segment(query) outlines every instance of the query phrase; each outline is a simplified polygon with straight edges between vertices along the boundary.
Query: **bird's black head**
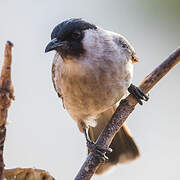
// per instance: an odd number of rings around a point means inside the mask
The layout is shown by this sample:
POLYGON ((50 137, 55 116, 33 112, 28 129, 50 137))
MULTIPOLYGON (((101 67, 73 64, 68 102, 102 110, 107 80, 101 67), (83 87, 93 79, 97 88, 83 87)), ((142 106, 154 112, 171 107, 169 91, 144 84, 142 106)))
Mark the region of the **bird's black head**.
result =
POLYGON ((50 51, 55 50, 63 57, 70 56, 74 57, 78 57, 82 54, 83 54, 85 50, 83 48, 82 42, 81 42, 84 36, 84 32, 82 31, 89 29, 94 29, 98 28, 96 26, 85 21, 81 19, 77 19, 73 18, 65 21, 56 26, 53 30, 51 34, 51 41, 46 47, 45 52, 49 52, 50 51))

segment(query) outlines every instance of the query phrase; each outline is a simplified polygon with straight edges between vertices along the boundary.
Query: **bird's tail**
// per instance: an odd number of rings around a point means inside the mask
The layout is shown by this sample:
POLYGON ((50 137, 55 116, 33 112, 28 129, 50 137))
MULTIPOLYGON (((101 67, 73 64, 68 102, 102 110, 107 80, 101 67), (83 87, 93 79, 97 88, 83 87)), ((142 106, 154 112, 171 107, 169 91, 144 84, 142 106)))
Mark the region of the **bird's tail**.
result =
MULTIPOLYGON (((98 169, 97 168, 96 174, 100 174, 107 170, 114 165, 121 163, 127 162, 135 159, 140 155, 139 152, 138 148, 135 143, 126 125, 124 124, 119 131, 115 136, 110 146, 113 150, 112 153, 106 154, 106 155, 110 159, 103 164, 102 163, 98 169)), ((100 115, 97 119, 97 126, 95 127, 90 127, 89 130, 89 135, 91 139, 91 140, 95 142, 102 131, 110 120, 112 116, 115 111, 116 107, 114 106, 115 107, 111 108, 104 112, 100 114, 100 115)))

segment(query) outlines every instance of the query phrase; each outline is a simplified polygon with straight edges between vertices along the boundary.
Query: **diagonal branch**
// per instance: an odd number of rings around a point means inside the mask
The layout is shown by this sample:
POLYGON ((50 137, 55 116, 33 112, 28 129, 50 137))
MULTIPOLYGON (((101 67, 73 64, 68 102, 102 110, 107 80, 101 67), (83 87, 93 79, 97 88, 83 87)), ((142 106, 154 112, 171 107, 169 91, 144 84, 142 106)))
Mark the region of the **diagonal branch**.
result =
MULTIPOLYGON (((111 119, 111 120, 99 137, 96 142, 97 145, 104 147, 109 147, 115 135, 119 130, 132 111, 134 110, 137 103, 137 102, 133 97, 132 95, 129 95, 126 99, 122 100, 119 105, 111 119)), ((164 76, 178 63, 180 62, 180 47, 179 47, 155 69, 143 80, 139 86, 146 94, 163 76, 164 76)), ((82 166, 80 170, 75 178, 75 180, 90 180, 93 175, 100 164, 99 160, 93 155, 95 154, 91 152, 82 166)))

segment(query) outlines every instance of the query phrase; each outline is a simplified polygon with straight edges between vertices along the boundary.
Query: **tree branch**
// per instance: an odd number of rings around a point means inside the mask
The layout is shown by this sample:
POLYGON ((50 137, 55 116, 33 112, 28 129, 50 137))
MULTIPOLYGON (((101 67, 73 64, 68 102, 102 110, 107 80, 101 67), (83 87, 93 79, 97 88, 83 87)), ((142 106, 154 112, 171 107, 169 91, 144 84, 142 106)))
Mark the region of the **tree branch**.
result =
POLYGON ((26 168, 6 169, 5 171, 4 166, 3 153, 5 137, 6 137, 6 125, 8 109, 11 105, 11 101, 14 100, 13 89, 11 78, 11 74, 12 50, 13 44, 9 41, 8 40, 5 46, 4 61, 4 62, 1 73, 0 82, 0 180, 4 180, 6 177, 6 180, 33 180, 55 180, 47 171, 38 169, 26 168))
POLYGON ((6 180, 55 180, 47 171, 39 169, 25 168, 16 168, 14 169, 6 169, 4 172, 4 173, 6 180))
MULTIPOLYGON (((99 137, 96 142, 96 144, 102 147, 109 147, 115 135, 119 130, 132 111, 134 110, 137 103, 137 102, 132 95, 129 95, 126 99, 122 100, 119 105, 111 119, 111 120, 99 137)), ((143 80, 139 86, 146 94, 163 76, 164 76, 178 63, 180 62, 180 47, 179 47, 154 70, 143 80)), ((100 164, 99 160, 96 158, 93 152, 91 152, 82 166, 80 170, 75 178, 75 180, 90 180, 93 175, 100 164)))
POLYGON ((0 179, 4 179, 4 165, 3 154, 4 144, 6 133, 6 125, 7 115, 8 109, 11 103, 11 100, 14 99, 13 92, 13 88, 11 80, 11 63, 12 59, 11 50, 13 46, 13 44, 12 43, 8 41, 5 46, 4 59, 4 64, 2 68, 0 80, 0 179))

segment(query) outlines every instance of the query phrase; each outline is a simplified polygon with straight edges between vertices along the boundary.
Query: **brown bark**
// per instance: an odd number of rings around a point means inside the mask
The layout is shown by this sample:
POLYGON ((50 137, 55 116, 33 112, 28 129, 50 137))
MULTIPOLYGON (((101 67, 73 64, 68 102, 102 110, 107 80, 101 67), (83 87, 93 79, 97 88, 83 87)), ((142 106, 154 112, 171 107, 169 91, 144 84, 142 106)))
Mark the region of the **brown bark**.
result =
MULTIPOLYGON (((119 130, 132 111, 134 110, 137 103, 137 102, 132 95, 129 95, 126 99, 122 100, 119 105, 111 120, 99 137, 96 142, 96 144, 102 147, 109 147, 110 144, 112 140, 115 135, 119 130)), ((139 86, 146 94, 163 76, 164 76, 178 63, 180 62, 180 47, 179 47, 154 70, 143 80, 139 86)), ((100 163, 93 153, 91 152, 82 166, 80 170, 75 178, 75 180, 90 180, 93 175, 100 164, 100 163)))
POLYGON ((47 171, 38 169, 26 168, 17 168, 13 169, 9 169, 4 171, 4 172, 6 179, 7 180, 55 180, 47 171))
POLYGON ((4 146, 4 142, 6 135, 6 125, 8 109, 11 105, 11 101, 14 100, 13 89, 11 78, 11 70, 12 54, 12 50, 13 44, 9 41, 8 41, 5 46, 4 58, 4 62, 1 73, 0 82, 0 180, 2 180, 6 177, 6 180, 55 180, 53 177, 48 174, 48 172, 39 169, 23 168, 10 169, 6 170, 4 168, 3 152, 4 146))
POLYGON ((8 109, 11 103, 12 99, 14 99, 13 92, 13 88, 11 80, 11 66, 12 56, 11 52, 13 45, 12 43, 8 41, 5 46, 4 58, 4 62, 1 73, 0 82, 0 179, 3 179, 4 177, 4 163, 3 156, 4 142, 6 134, 6 127, 7 115, 8 109))

